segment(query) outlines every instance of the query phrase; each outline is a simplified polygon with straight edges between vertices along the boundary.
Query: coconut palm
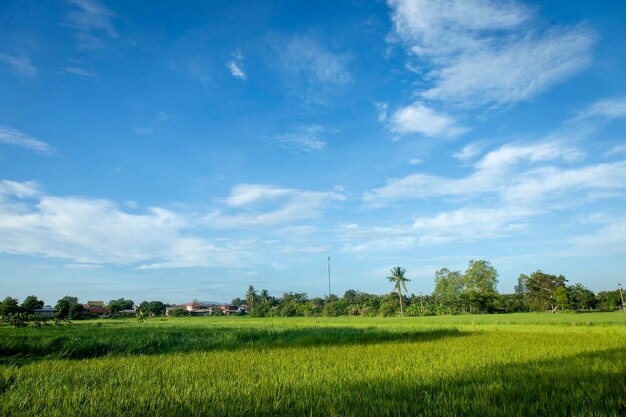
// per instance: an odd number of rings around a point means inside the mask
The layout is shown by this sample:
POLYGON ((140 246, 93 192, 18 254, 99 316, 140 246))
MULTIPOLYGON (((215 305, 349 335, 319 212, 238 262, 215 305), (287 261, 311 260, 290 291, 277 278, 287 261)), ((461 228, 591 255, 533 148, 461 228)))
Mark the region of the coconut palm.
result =
POLYGON ((257 297, 257 293, 254 287, 255 286, 250 285, 247 291, 246 295, 246 299, 250 307, 250 311, 252 312, 254 301, 257 297))
POLYGON ((403 316, 403 309, 402 290, 407 291, 406 283, 411 281, 405 277, 406 269, 399 266, 397 266, 390 269, 392 275, 387 278, 389 281, 395 283, 394 290, 397 291, 399 297, 400 303, 401 316, 403 316))

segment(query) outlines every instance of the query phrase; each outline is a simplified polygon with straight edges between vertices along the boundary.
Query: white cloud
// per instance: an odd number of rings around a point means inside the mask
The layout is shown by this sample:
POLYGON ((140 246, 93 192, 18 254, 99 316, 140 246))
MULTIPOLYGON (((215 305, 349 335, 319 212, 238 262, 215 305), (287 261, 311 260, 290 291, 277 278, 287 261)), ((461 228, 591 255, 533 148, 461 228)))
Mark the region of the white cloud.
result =
POLYGON ((378 114, 377 118, 379 122, 384 122, 387 120, 388 114, 388 103, 375 103, 375 106, 378 112, 378 114))
POLYGON ((66 0, 75 7, 68 11, 62 24, 76 30, 75 35, 79 42, 80 47, 84 49, 99 49, 105 47, 106 43, 102 36, 103 35, 111 39, 119 38, 119 36, 111 20, 115 17, 116 13, 96 0, 66 0))
POLYGON ((94 72, 88 71, 76 66, 69 66, 64 68, 64 72, 84 77, 95 78, 99 76, 94 72))
POLYGON ((503 207, 494 209, 474 208, 465 208, 447 212, 443 212, 431 217, 418 217, 412 227, 421 234, 420 239, 420 244, 440 243, 459 240, 472 241, 488 238, 502 237, 526 227, 520 220, 536 213, 527 209, 511 207, 503 207))
POLYGON ((364 194, 364 201, 380 204, 391 200, 413 198, 451 197, 469 199, 492 195, 498 197, 503 201, 524 201, 528 204, 539 201, 545 198, 561 196, 565 193, 620 190, 626 187, 619 179, 626 176, 626 166, 624 162, 583 166, 565 169, 547 164, 556 162, 573 163, 580 161, 584 154, 580 149, 557 142, 546 142, 527 145, 505 145, 485 155, 473 165, 473 171, 466 176, 458 178, 450 178, 422 173, 413 174, 402 178, 389 180, 385 186, 371 191, 364 194))
POLYGON ((276 137, 277 141, 287 148, 299 151, 307 152, 314 151, 320 151, 326 148, 326 142, 322 136, 329 131, 326 129, 318 125, 305 125, 299 127, 288 133, 276 137))
POLYGON ((37 139, 31 137, 13 128, 4 125, 0 125, 0 143, 3 143, 11 145, 19 146, 45 154, 53 153, 52 147, 46 143, 37 139))
POLYGON ((606 152, 604 156, 606 157, 621 154, 626 154, 626 145, 617 145, 613 147, 608 151, 606 152))
POLYGON ((407 162, 411 165, 419 165, 423 163, 424 161, 422 159, 418 158, 412 158, 407 162))
POLYGON ((30 77, 34 77, 38 74, 37 68, 33 66, 30 58, 24 55, 16 56, 4 54, 0 54, 0 62, 4 62, 10 66, 15 73, 21 76, 30 77))
POLYGON ((226 64, 232 76, 239 79, 244 80, 246 79, 246 75, 243 68, 243 60, 244 58, 240 51, 237 50, 233 55, 233 59, 226 64))
POLYGON ((600 117, 612 119, 615 118, 626 118, 626 98, 617 98, 615 99, 606 99, 595 102, 579 114, 578 118, 582 119, 594 117, 600 117))
POLYGON ((456 137, 468 131, 469 129, 456 124, 455 120, 449 116, 440 113, 428 107, 420 102, 415 102, 409 106, 399 109, 392 115, 391 128, 393 132, 403 134, 420 133, 426 136, 435 137, 456 137))
POLYGON ((291 73, 303 75, 307 77, 309 81, 322 84, 341 85, 345 84, 351 81, 351 76, 346 66, 350 60, 348 54, 337 53, 329 50, 315 39, 307 36, 295 36, 278 45, 278 53, 284 68, 291 73))
POLYGON ((19 183, 5 180, 0 183, 0 194, 12 196, 12 202, 0 197, 0 253, 34 255, 69 259, 78 264, 98 265, 108 263, 124 265, 141 263, 144 268, 234 266, 239 264, 242 253, 234 248, 225 247, 206 240, 186 235, 193 222, 177 213, 156 207, 143 214, 128 214, 108 200, 71 197, 61 197, 42 195, 33 183, 19 183), (25 198, 35 198, 35 203, 30 202, 25 198))
POLYGON ((395 34, 413 56, 429 69, 424 79, 430 80, 431 88, 417 92, 425 98, 473 106, 490 103, 499 104, 511 103, 531 98, 591 63, 591 50, 596 36, 588 29, 582 26, 540 30, 534 22, 534 15, 530 9, 515 1, 499 2, 487 0, 389 0, 392 12, 395 34))
POLYGON ((505 104, 530 99, 563 79, 587 66, 591 61, 591 50, 593 39, 587 30, 580 28, 567 30, 553 31, 540 38, 527 38, 510 43, 498 49, 486 48, 480 51, 458 57, 454 62, 443 67, 436 72, 436 81, 434 87, 422 93, 424 98, 471 105, 480 105, 488 103, 505 104))
POLYGON ((481 143, 475 142, 467 145, 459 151, 452 155, 457 159, 463 161, 467 161, 471 159, 480 154, 484 146, 485 145, 481 143))
POLYGON ((216 211, 204 217, 202 222, 211 228, 233 228, 258 227, 279 225, 299 220, 319 217, 325 207, 334 201, 342 201, 346 199, 340 193, 307 191, 256 184, 244 184, 234 187, 226 200, 226 204, 230 207, 241 209, 245 212, 238 214, 227 214, 220 211, 216 211))
POLYGON ((10 196, 14 196, 22 199, 25 198, 33 197, 39 194, 40 192, 36 184, 30 181, 21 183, 8 180, 2 180, 0 183, 0 202, 3 195, 10 196))

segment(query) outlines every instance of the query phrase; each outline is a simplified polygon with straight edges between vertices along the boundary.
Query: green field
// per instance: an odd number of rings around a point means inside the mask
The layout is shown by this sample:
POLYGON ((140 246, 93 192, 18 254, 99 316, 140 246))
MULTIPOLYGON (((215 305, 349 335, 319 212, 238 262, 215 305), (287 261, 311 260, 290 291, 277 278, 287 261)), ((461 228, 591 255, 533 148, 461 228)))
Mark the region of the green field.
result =
POLYGON ((337 416, 464 415, 626 416, 626 314, 618 312, 579 314, 521 314, 400 318, 364 318, 360 317, 255 319, 249 317, 157 318, 141 323, 131 320, 106 320, 79 322, 65 327, 24 328, 0 327, 0 416, 220 416, 333 415, 337 416))

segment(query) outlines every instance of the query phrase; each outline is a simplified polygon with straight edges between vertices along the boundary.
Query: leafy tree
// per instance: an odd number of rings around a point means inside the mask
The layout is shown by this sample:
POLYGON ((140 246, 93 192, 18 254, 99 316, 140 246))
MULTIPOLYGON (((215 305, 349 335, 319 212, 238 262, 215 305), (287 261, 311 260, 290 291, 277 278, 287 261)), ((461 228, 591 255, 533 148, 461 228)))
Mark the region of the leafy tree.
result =
POLYGON ((602 311, 614 311, 621 307, 621 299, 619 290, 615 290, 613 291, 603 291, 598 293, 596 297, 598 305, 602 311))
POLYGON ((567 287, 567 295, 569 302, 570 307, 575 310, 583 311, 588 310, 594 309, 597 303, 595 294, 578 282, 577 284, 573 285, 567 287))
POLYGON ((391 274, 392 275, 386 278, 391 282, 394 283, 394 288, 398 295, 400 302, 400 312, 401 316, 404 316, 402 294, 402 290, 407 291, 406 283, 411 281, 405 277, 406 269, 399 266, 397 266, 390 269, 391 274))
POLYGON ((30 295, 26 297, 22 303, 21 308, 25 311, 32 314, 35 309, 39 309, 43 307, 44 305, 44 301, 38 299, 36 295, 30 295))
POLYGON ((435 288, 433 294, 433 296, 435 303, 445 306, 449 308, 454 307, 458 305, 460 295, 462 292, 464 285, 463 277, 459 271, 451 271, 447 268, 443 268, 435 273, 435 288))
POLYGON ((250 310, 253 311, 254 307, 254 302, 257 297, 257 293, 254 287, 255 286, 250 285, 246 293, 246 300, 249 306, 250 306, 250 310))
POLYGON ((237 297, 231 301, 231 305, 240 306, 245 304, 245 300, 241 300, 243 299, 237 297))
POLYGON ((470 307, 470 310, 479 311, 491 310, 494 301, 498 294, 496 288, 498 282, 497 277, 498 275, 496 269, 491 265, 489 261, 483 260, 475 261, 471 260, 465 273, 463 278, 464 282, 463 298, 470 307))
POLYGON ((159 301, 152 301, 150 302, 144 301, 140 304, 139 309, 144 315, 148 315, 155 316, 161 315, 165 312, 166 306, 163 302, 159 301))
MULTIPOLYGON (((72 317, 71 311, 73 307, 78 304, 78 298, 71 296, 64 296, 63 298, 59 299, 55 307, 57 311, 57 317, 60 319, 71 319, 72 317)), ((74 308, 74 313, 78 313, 77 308, 74 308)))
POLYGON ((568 305, 568 300, 567 291, 565 287, 561 286, 554 291, 554 297, 556 306, 558 309, 559 307, 562 312, 568 305))
POLYGON ((17 298, 13 298, 8 296, 0 303, 0 315, 4 315, 15 314, 19 312, 20 310, 17 298))
POLYGON ((173 309, 169 312, 170 316, 175 317, 180 317, 187 316, 190 314, 186 309, 182 308, 177 308, 173 309))
POLYGON ((544 311, 551 310, 556 311, 557 305, 556 306, 555 292, 557 288, 565 286, 566 278, 562 275, 554 275, 546 274, 539 270, 532 273, 526 282, 526 298, 531 309, 537 311, 544 311))
POLYGON ((134 301, 133 300, 129 300, 122 298, 120 298, 116 300, 111 300, 108 305, 108 307, 114 315, 115 314, 120 312, 120 311, 133 309, 134 305, 134 301))
POLYGON ((259 295, 260 301, 264 303, 266 303, 270 301, 270 297, 271 297, 268 290, 266 289, 262 289, 259 295))

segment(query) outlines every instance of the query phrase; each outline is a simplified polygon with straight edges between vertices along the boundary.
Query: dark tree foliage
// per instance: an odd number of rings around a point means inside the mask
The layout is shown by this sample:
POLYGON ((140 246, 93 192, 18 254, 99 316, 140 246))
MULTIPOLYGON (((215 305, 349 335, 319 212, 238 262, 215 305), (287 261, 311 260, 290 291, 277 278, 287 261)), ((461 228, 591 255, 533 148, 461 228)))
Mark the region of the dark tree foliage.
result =
POLYGON ((23 302, 22 301, 21 309, 25 312, 32 314, 34 310, 42 308, 44 305, 44 301, 38 299, 38 297, 34 295, 30 295, 25 298, 23 302))

